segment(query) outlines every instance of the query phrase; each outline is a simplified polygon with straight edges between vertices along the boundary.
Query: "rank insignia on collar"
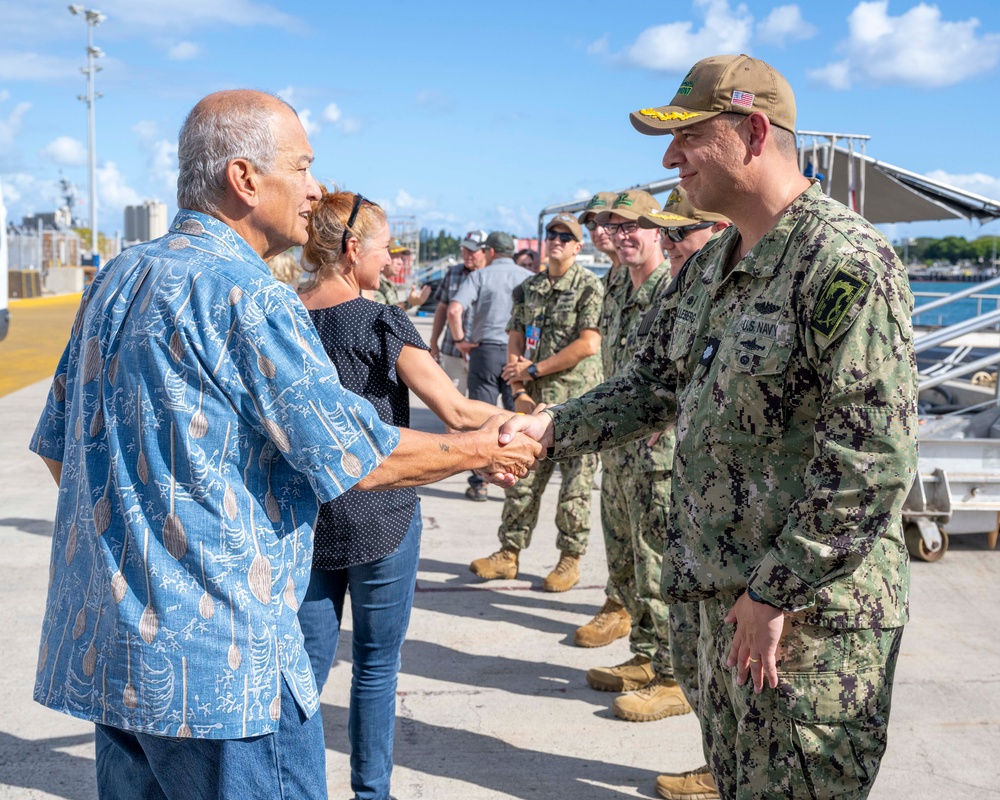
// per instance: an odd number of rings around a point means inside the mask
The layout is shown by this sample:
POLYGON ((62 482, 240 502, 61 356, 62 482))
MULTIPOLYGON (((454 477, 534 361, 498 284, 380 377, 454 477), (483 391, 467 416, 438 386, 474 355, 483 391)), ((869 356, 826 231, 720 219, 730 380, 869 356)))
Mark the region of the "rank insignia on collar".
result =
POLYGON ((720 341, 717 337, 709 337, 705 348, 699 360, 699 364, 707 368, 710 366, 716 355, 719 347, 720 341))

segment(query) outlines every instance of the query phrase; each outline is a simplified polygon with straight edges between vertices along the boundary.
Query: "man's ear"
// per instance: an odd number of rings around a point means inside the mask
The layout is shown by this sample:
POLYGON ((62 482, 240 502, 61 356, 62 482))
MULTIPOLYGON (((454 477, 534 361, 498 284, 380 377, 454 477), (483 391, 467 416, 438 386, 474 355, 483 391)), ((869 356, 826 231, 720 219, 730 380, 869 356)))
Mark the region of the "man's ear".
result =
POLYGON ((746 124, 747 126, 747 146, 751 154, 756 157, 762 154, 766 141, 771 138, 770 133, 771 124, 768 118, 763 113, 755 112, 748 117, 746 124))
POLYGON ((248 207, 256 207, 259 203, 259 175, 249 161, 244 158, 237 158, 228 162, 226 169, 226 178, 229 188, 240 201, 248 207))

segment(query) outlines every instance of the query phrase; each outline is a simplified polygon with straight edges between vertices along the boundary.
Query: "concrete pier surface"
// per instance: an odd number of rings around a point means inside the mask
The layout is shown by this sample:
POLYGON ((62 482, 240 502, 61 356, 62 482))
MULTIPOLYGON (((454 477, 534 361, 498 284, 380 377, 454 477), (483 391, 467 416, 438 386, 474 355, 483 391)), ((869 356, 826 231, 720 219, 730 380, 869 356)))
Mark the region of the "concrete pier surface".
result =
MULTIPOLYGON (((592 691, 584 681, 587 667, 619 663, 630 656, 624 640, 594 651, 573 647, 573 632, 601 606, 606 573, 598 510, 598 493, 594 491, 594 527, 579 586, 561 595, 542 592, 542 580, 556 562, 554 517, 557 474, 547 492, 532 546, 522 554, 522 572, 517 580, 484 584, 467 570, 470 560, 495 551, 502 493, 491 487, 489 503, 474 503, 464 499, 465 478, 461 475, 420 490, 424 529, 417 593, 399 680, 393 794, 401 800, 480 800, 552 798, 583 800, 655 797, 656 774, 695 768, 703 763, 697 721, 690 715, 648 723, 621 722, 609 711, 614 695, 592 691)), ((910 622, 903 636, 887 752, 872 800, 1000 800, 1000 553, 986 549, 985 536, 955 536, 942 562, 914 564, 910 622)), ((46 468, 26 447, 49 387, 47 379, 0 397, 0 634, 0 799, 96 799, 92 726, 36 705, 31 698, 47 577, 56 490, 46 468)), ((349 798, 346 725, 350 667, 349 631, 344 632, 335 668, 323 693, 330 798, 349 798)), ((414 427, 440 430, 440 424, 414 400, 414 427)), ((429 319, 415 319, 422 334, 429 334, 429 319)))

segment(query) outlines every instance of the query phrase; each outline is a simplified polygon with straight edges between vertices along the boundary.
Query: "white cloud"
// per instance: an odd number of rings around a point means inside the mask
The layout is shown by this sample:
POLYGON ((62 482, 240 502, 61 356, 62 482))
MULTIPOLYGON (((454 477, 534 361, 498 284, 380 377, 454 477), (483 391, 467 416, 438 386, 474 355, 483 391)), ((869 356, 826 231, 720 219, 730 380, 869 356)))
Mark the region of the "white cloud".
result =
POLYGON ((3 102, 10 98, 10 94, 8 90, 0 89, 0 102, 3 102))
POLYGON ((140 120, 133 125, 131 129, 138 137, 141 143, 148 143, 156 139, 159 134, 159 130, 158 125, 154 122, 146 120, 140 120))
POLYGON ((416 105, 420 108, 433 113, 442 114, 446 114, 453 110, 454 106, 453 99, 448 95, 438 90, 432 89, 425 89, 418 92, 415 98, 416 105))
POLYGON ((943 21, 938 6, 920 3, 899 16, 891 17, 888 12, 888 0, 859 3, 848 17, 850 36, 838 46, 847 58, 810 73, 811 79, 836 89, 846 89, 856 84, 871 85, 904 85, 925 88, 939 88, 949 86, 990 70, 1000 61, 1000 34, 976 34, 981 22, 975 18, 954 22, 943 21))
POLYGON ((409 194, 406 190, 401 188, 397 193, 394 202, 395 207, 401 211, 412 211, 425 210, 430 206, 430 202, 425 199, 417 198, 409 194))
POLYGON ((995 177, 984 173, 954 174, 941 170, 934 170, 927 173, 927 177, 933 180, 948 184, 960 189, 987 197, 995 200, 1000 199, 1000 177, 995 177))
POLYGON ((87 152, 85 146, 78 140, 68 136, 59 136, 39 151, 41 156, 61 165, 68 166, 83 166, 87 161, 87 152))
POLYGON ((644 30, 619 58, 631 66, 658 71, 683 73, 696 61, 717 53, 739 53, 748 51, 753 25, 753 18, 743 2, 731 9, 728 0, 695 0, 696 9, 704 19, 702 27, 696 31, 691 21, 675 22, 651 27, 644 30))
POLYGON ((12 151, 14 146, 14 140, 21 127, 22 120, 27 112, 31 107, 31 104, 27 102, 19 102, 12 110, 6 119, 0 118, 0 158, 2 158, 4 153, 12 151))
POLYGON ((0 175, 0 183, 3 187, 4 201, 8 209, 8 221, 20 222, 21 217, 42 211, 51 211, 58 203, 59 192, 55 180, 41 180, 33 173, 7 173, 0 175))
POLYGON ((312 119, 312 113, 310 109, 305 109, 305 108, 297 112, 300 121, 305 131, 308 136, 315 136, 321 131, 321 125, 312 119))
POLYGON ((362 126, 361 120, 356 117, 349 117, 343 119, 338 128, 345 134, 353 134, 357 133, 361 130, 362 126))
POLYGON ((79 77, 80 59, 61 58, 34 53, 15 53, 6 51, 0 53, 0 80, 20 81, 25 80, 59 80, 69 78, 79 77))
POLYGON ((490 227, 491 230, 498 229, 506 231, 515 236, 519 236, 526 232, 530 235, 537 229, 537 212, 532 212, 523 207, 515 209, 499 205, 495 209, 496 217, 500 223, 498 227, 490 227))
MULTIPOLYGON (((126 184, 126 180, 114 162, 107 161, 96 169, 99 216, 103 215, 105 220, 109 219, 116 220, 115 227, 120 226, 121 222, 121 211, 124 206, 138 204, 142 201, 141 196, 133 189, 126 184)), ((102 222, 97 226, 100 230, 102 222)))
POLYGON ((181 41, 169 48, 167 55, 168 59, 176 61, 190 60, 196 58, 202 50, 198 44, 188 41, 181 41))
POLYGON ((831 62, 822 68, 809 71, 808 76, 814 82, 839 91, 851 89, 851 65, 848 59, 836 62, 831 62))
POLYGON ((150 146, 147 166, 149 179, 152 185, 161 189, 164 193, 164 197, 158 198, 167 202, 172 202, 176 196, 176 189, 178 173, 177 150, 177 145, 176 141, 157 140, 150 146))
POLYGON ((337 104, 330 102, 323 111, 322 117, 326 122, 335 123, 341 119, 342 115, 342 111, 337 104))
POLYGON ((100 8, 120 26, 141 28, 147 31, 151 29, 194 30, 215 24, 231 25, 239 27, 259 26, 299 31, 304 26, 297 18, 281 11, 271 5, 244 0, 157 0, 102 0, 100 8))
POLYGON ((586 48, 586 54, 593 56, 605 56, 609 51, 609 38, 608 34, 604 34, 603 36, 591 43, 586 48))
POLYGON ((804 20, 800 8, 796 5, 776 6, 765 19, 756 24, 756 36, 761 42, 782 46, 789 40, 803 40, 811 38, 817 34, 817 28, 804 20))
POLYGON ((573 200, 577 201, 588 200, 593 196, 592 192, 584 188, 580 188, 575 191, 573 200))

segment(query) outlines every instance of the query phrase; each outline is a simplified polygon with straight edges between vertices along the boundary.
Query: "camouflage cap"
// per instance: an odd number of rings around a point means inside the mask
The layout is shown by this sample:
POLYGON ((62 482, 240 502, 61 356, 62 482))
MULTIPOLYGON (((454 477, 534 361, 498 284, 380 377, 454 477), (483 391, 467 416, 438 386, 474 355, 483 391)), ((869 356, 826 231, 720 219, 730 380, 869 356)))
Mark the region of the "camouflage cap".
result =
POLYGON ((704 59, 696 63, 686 75, 669 105, 653 108, 644 108, 631 113, 630 122, 641 133, 651 135, 664 135, 676 129, 703 121, 727 112, 749 115, 758 111, 766 115, 772 124, 790 131, 795 132, 796 106, 794 94, 787 80, 771 66, 760 60, 744 55, 723 55, 704 59))
POLYGON ((583 242, 583 236, 582 229, 579 222, 572 214, 566 213, 561 213, 552 218, 545 226, 545 231, 547 232, 559 224, 566 227, 578 242, 583 242))
POLYGON ((580 224, 585 225, 590 216, 610 208, 618 195, 616 192, 597 192, 590 200, 578 218, 580 224))
POLYGON ((641 228, 677 228, 707 222, 731 222, 728 218, 717 213, 703 211, 693 206, 688 198, 686 191, 678 185, 671 192, 662 211, 654 211, 642 216, 638 221, 641 228))
POLYGON ((597 214, 595 218, 600 224, 607 223, 613 213, 627 220, 637 220, 648 213, 661 211, 661 207, 658 201, 650 194, 644 190, 632 189, 617 195, 610 208, 597 214))

